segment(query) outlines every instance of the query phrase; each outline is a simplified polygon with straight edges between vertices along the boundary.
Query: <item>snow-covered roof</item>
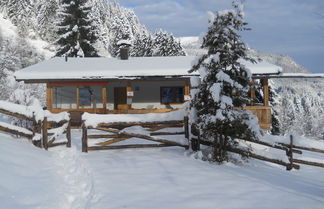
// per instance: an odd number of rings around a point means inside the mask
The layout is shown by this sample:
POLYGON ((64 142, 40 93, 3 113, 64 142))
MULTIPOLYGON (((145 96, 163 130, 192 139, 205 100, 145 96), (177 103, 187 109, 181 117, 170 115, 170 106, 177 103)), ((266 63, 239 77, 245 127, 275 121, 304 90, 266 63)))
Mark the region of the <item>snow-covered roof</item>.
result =
POLYGON ((267 77, 271 78, 324 78, 324 73, 282 73, 278 75, 271 75, 267 77))
MULTIPOLYGON (((190 76, 197 75, 197 73, 188 74, 188 70, 190 70, 192 65, 191 62, 197 58, 193 56, 180 56, 176 57, 131 57, 127 60, 122 60, 114 58, 68 58, 67 63, 63 57, 56 57, 26 68, 16 72, 15 75, 16 80, 21 81, 36 81, 34 82, 45 80, 73 80, 80 79, 87 80, 116 79, 138 77, 155 77, 160 76, 164 77, 173 76, 190 76)), ((247 68, 249 68, 253 74, 277 74, 281 72, 281 68, 277 66, 264 62, 262 62, 255 64, 244 62, 247 68)))

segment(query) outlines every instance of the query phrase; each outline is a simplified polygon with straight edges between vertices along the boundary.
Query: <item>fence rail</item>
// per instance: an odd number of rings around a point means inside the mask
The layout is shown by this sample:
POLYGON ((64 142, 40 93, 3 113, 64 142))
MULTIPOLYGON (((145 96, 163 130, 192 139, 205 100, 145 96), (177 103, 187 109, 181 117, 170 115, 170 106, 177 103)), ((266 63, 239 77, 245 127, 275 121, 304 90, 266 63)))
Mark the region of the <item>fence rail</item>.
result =
MULTIPOLYGON (((71 130, 70 119, 68 120, 64 119, 56 121, 45 116, 41 120, 36 118, 35 112, 31 112, 28 106, 19 105, 3 101, 0 100, 1 106, 0 110, 0 114, 4 114, 18 119, 30 121, 32 124, 31 130, 11 124, 0 122, 0 131, 6 132, 12 134, 30 139, 34 145, 47 150, 50 146, 51 147, 62 145, 66 145, 67 147, 71 147, 71 130), (59 134, 66 134, 66 141, 62 142, 55 142, 59 134), (15 112, 10 109, 19 109, 21 112, 15 112)), ((45 111, 43 110, 40 107, 39 111, 44 111, 42 114, 45 115, 45 111)), ((56 115, 49 112, 46 112, 51 116, 56 115)))
MULTIPOLYGON (((227 146, 223 148, 227 150, 227 151, 243 155, 260 160, 280 165, 285 166, 287 170, 296 169, 300 169, 300 165, 297 164, 303 164, 312 166, 323 167, 324 169, 324 164, 319 162, 314 162, 296 158, 293 153, 302 155, 302 150, 305 150, 313 152, 324 153, 324 150, 319 149, 317 148, 313 148, 305 147, 294 145, 294 139, 291 134, 289 144, 281 143, 271 144, 266 142, 253 140, 241 140, 269 147, 280 150, 285 151, 287 156, 288 162, 285 162, 281 160, 277 159, 270 158, 266 156, 263 156, 259 154, 253 153, 253 151, 247 150, 240 148, 235 148, 227 146)), ((215 143, 207 141, 202 140, 198 137, 193 137, 190 139, 192 150, 196 151, 200 150, 200 145, 221 147, 215 143)))
POLYGON ((114 149, 137 148, 152 148, 161 147, 178 146, 183 147, 187 149, 189 145, 186 145, 173 141, 157 137, 155 136, 166 135, 177 135, 185 133, 183 132, 152 132, 148 135, 140 133, 134 133, 123 129, 125 128, 135 126, 140 126, 150 131, 157 131, 166 128, 183 127, 185 121, 181 120, 182 121, 176 120, 178 121, 172 120, 174 121, 163 121, 141 122, 119 122, 105 123, 101 123, 95 127, 85 125, 85 122, 83 122, 82 129, 82 151, 87 152, 91 150, 109 150, 114 149), (123 141, 130 139, 131 138, 138 138, 150 141, 156 144, 138 144, 116 145, 111 145, 123 141), (89 146, 88 140, 91 139, 100 139, 98 138, 106 139, 106 141, 97 143, 96 146, 89 146), (92 129, 106 132, 103 134, 88 134, 88 130, 92 129))

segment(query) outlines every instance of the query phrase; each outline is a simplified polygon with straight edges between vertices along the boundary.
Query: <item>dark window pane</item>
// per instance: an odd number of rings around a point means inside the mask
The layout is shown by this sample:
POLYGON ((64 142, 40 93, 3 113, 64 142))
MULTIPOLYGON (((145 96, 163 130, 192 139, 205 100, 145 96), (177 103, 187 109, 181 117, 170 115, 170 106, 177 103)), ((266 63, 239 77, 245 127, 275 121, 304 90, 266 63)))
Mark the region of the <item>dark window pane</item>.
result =
POLYGON ((79 96, 80 100, 79 101, 80 105, 91 105, 91 99, 93 92, 90 87, 82 87, 84 88, 79 88, 79 92, 80 98, 79 96))
POLYGON ((60 87, 53 87, 53 108, 60 109, 71 109, 76 108, 76 87, 70 86, 64 86, 60 87))
POLYGON ((183 87, 162 87, 161 90, 161 102, 164 103, 183 103, 184 91, 183 87))

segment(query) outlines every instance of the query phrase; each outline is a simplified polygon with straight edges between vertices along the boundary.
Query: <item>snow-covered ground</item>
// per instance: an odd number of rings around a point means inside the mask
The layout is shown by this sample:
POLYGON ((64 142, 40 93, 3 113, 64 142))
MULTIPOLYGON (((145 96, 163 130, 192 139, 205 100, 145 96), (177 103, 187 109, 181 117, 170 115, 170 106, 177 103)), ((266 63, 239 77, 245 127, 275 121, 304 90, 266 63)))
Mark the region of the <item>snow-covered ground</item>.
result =
MULTIPOLYGON (((22 139, 17 139, 0 132, 0 194, 1 208, 66 209, 99 209, 116 208, 183 209, 190 208, 194 209, 237 208, 303 208, 324 208, 324 182, 323 173, 324 169, 302 165, 299 171, 286 171, 284 167, 280 167, 255 160, 239 165, 229 163, 222 165, 216 165, 196 159, 182 148, 131 149, 108 151, 97 151, 86 153, 81 153, 81 130, 73 130, 72 148, 60 147, 53 148, 48 152, 37 148, 22 139)), ((324 155, 318 155, 324 159, 324 155)))

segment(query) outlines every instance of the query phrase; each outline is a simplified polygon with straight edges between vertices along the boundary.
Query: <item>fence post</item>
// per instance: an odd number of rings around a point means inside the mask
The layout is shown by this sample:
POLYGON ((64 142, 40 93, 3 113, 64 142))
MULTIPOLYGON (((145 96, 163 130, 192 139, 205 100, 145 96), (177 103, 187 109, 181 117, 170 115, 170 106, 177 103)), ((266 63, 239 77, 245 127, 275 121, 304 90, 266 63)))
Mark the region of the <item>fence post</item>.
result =
POLYGON ((83 122, 82 127, 82 152, 88 152, 88 145, 87 140, 88 142, 87 135, 87 128, 85 124, 83 122))
MULTIPOLYGON (((200 149, 200 132, 196 126, 195 124, 191 124, 191 128, 190 130, 191 130, 191 138, 189 137, 191 139, 189 139, 191 147, 192 150, 195 151, 199 151, 200 149), (192 137, 192 136, 196 136, 194 137, 192 137)), ((187 129, 189 130, 189 128, 187 129)), ((189 135, 189 133, 187 134, 189 135)))
POLYGON ((47 128, 48 124, 47 121, 47 117, 45 117, 42 123, 42 134, 43 146, 45 150, 48 150, 48 135, 47 128))
POLYGON ((67 147, 71 147, 71 123, 69 120, 66 132, 67 143, 67 147))
POLYGON ((290 135, 290 142, 289 147, 287 151, 288 161, 289 159, 289 164, 286 169, 288 170, 292 170, 293 168, 293 135, 290 135))
POLYGON ((184 119, 184 126, 185 138, 189 140, 189 120, 188 116, 185 116, 184 119))

